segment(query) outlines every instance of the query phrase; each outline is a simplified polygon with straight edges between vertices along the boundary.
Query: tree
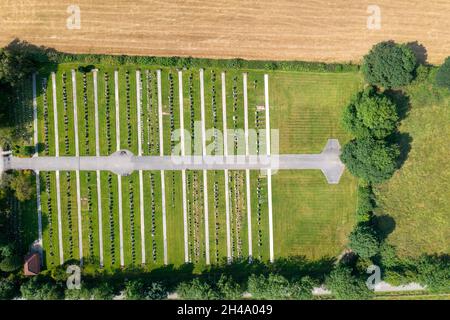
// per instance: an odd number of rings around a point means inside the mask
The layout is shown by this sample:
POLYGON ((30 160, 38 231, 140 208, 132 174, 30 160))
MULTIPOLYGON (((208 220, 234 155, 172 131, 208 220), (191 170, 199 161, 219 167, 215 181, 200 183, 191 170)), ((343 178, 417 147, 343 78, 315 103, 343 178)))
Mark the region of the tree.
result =
POLYGON ((18 269, 22 266, 22 262, 23 262, 21 258, 17 253, 17 249, 14 244, 9 243, 0 247, 0 270, 4 272, 12 272, 18 269))
POLYGON ((366 222, 370 220, 373 211, 375 206, 374 201, 374 196, 370 185, 359 185, 357 193, 357 217, 359 222, 366 222))
POLYGON ((0 49, 0 82, 5 82, 9 83, 13 86, 17 84, 34 70, 38 65, 38 61, 35 60, 34 56, 25 50, 16 50, 12 48, 6 48, 0 49))
POLYGON ((131 300, 143 300, 148 298, 146 290, 146 288, 143 282, 138 280, 132 280, 125 283, 125 288, 124 292, 126 299, 131 300))
POLYGON ((90 300, 91 298, 91 293, 89 289, 87 289, 83 284, 80 289, 65 289, 64 293, 65 299, 70 300, 90 300))
POLYGON ((0 300, 5 300, 12 299, 17 295, 16 288, 16 287, 13 281, 8 279, 0 279, 0 300))
POLYGON ((376 44, 364 58, 362 66, 362 71, 367 82, 371 84, 381 86, 386 88, 399 87, 407 85, 413 80, 415 69, 417 65, 417 60, 413 51, 406 44, 397 44, 392 41, 387 41, 376 44))
POLYGON ((114 296, 114 292, 113 288, 109 283, 105 282, 104 282, 90 289, 91 294, 91 298, 94 300, 111 300, 114 296))
POLYGON ((418 279, 421 284, 426 286, 430 291, 435 292, 439 292, 448 291, 450 287, 450 261, 449 256, 440 256, 434 255, 430 256, 426 255, 426 256, 421 257, 417 265, 418 275, 418 279))
POLYGON ((15 192, 15 195, 18 200, 22 202, 32 199, 35 194, 36 189, 33 185, 33 176, 30 171, 21 171, 17 174, 14 177, 11 181, 10 186, 15 192))
POLYGON ((310 300, 314 297, 312 291, 314 287, 314 286, 318 284, 311 278, 307 276, 304 276, 306 277, 302 277, 300 280, 294 281, 292 282, 290 286, 291 296, 292 299, 301 300, 310 300))
POLYGON ((140 281, 136 280, 132 280, 125 283, 125 287, 124 294, 127 300, 141 300, 145 299, 144 286, 144 284, 140 281))
POLYGON ((342 120, 344 128, 348 130, 353 135, 358 138, 371 137, 381 139, 393 133, 397 127, 399 118, 396 106, 389 98, 382 94, 377 93, 374 87, 368 87, 363 91, 359 92, 352 100, 348 106, 344 110, 342 120))
POLYGON ((363 281, 353 276, 350 268, 340 265, 338 265, 330 274, 325 280, 326 286, 332 293, 337 299, 348 300, 360 300, 367 299, 371 297, 372 293, 367 287, 363 281))
POLYGON ((19 256, 15 255, 11 255, 4 258, 0 263, 0 270, 4 272, 13 272, 17 270, 21 267, 22 267, 22 260, 19 256))
POLYGON ((281 275, 271 274, 267 277, 263 275, 257 276, 253 274, 248 278, 248 290, 254 299, 269 300, 278 300, 289 299, 291 294, 289 281, 281 275))
POLYGON ((388 268, 395 267, 401 264, 401 262, 397 255, 395 247, 385 241, 383 241, 380 246, 379 254, 380 256, 380 261, 383 267, 388 268))
POLYGON ((61 286, 53 282, 43 278, 37 277, 33 277, 28 281, 21 285, 20 290, 22 297, 29 300, 57 300, 63 298, 63 292, 61 286))
POLYGON ((436 74, 435 79, 437 85, 443 87, 449 88, 450 90, 450 57, 447 57, 445 61, 439 68, 436 74))
POLYGON ((349 236, 349 247, 357 254, 362 258, 369 258, 375 255, 379 252, 379 241, 373 229, 368 226, 363 224, 358 224, 354 229, 349 236))
POLYGON ((220 296, 220 299, 227 300, 237 300, 242 299, 243 291, 242 287, 232 279, 232 278, 222 274, 217 284, 218 291, 220 296))
POLYGON ((146 299, 153 300, 162 300, 167 298, 168 292, 167 294, 167 289, 159 282, 154 282, 152 283, 146 287, 146 299))
POLYGON ((395 144, 389 145, 384 141, 380 141, 369 138, 365 138, 363 139, 355 139, 344 145, 340 158, 341 160, 352 174, 357 177, 361 178, 368 182, 375 183, 380 183, 390 178, 397 168, 397 160, 400 154, 399 146, 395 144))
POLYGON ((181 299, 198 300, 215 300, 219 298, 217 293, 208 283, 201 281, 197 278, 196 278, 191 281, 183 282, 179 284, 176 291, 181 299))

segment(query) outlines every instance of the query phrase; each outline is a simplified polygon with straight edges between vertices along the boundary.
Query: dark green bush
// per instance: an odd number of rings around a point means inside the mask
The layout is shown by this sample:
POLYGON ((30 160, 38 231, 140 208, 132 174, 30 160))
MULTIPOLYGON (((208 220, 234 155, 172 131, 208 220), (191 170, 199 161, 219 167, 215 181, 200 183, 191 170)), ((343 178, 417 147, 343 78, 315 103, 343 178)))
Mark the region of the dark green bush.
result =
POLYGON ((165 57, 143 56, 108 55, 86 54, 78 54, 58 53, 56 59, 57 63, 67 63, 74 62, 88 64, 93 64, 124 65, 128 64, 155 65, 167 67, 188 68, 206 68, 239 69, 275 70, 294 71, 332 72, 353 72, 359 70, 359 65, 334 63, 329 64, 317 62, 293 61, 246 60, 242 59, 214 59, 183 57, 165 57))

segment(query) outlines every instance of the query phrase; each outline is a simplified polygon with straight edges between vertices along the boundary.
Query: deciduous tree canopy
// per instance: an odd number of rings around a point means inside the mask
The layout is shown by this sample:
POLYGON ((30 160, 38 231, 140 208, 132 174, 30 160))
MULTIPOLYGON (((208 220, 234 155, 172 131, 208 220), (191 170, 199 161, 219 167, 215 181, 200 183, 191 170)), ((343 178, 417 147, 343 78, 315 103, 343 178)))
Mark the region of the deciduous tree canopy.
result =
POLYGON ((355 228, 349 235, 349 247, 357 254, 362 258, 369 258, 375 255, 379 252, 379 245, 380 247, 379 241, 373 229, 369 227, 362 224, 358 224, 355 228))
POLYGON ((348 106, 344 110, 342 121, 343 121, 343 126, 353 135, 358 138, 371 137, 381 139, 393 133, 397 127, 399 118, 396 106, 389 98, 382 94, 377 93, 375 87, 368 87, 363 91, 359 92, 352 100, 348 106))
POLYGON ((379 183, 391 178, 397 167, 397 160, 400 154, 399 146, 395 144, 389 145, 388 142, 375 140, 371 138, 363 138, 365 139, 353 140, 351 141, 344 146, 340 157, 342 161, 353 175, 372 183, 379 183))
POLYGON ((414 73, 417 63, 416 57, 413 51, 407 46, 403 44, 397 44, 392 41, 377 43, 364 58, 362 66, 363 73, 367 82, 371 84, 381 86, 386 88, 399 87, 409 84, 414 79, 414 73))

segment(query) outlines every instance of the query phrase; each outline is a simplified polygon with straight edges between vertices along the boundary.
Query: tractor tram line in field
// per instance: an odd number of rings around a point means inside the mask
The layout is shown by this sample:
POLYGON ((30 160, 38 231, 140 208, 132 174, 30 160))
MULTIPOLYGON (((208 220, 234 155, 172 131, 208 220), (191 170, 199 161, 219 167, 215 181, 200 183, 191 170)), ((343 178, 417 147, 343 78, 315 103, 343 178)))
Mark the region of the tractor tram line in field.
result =
MULTIPOLYGON (((265 185, 260 174, 255 184, 250 182, 251 170, 205 169, 196 170, 169 170, 139 171, 136 175, 117 175, 117 180, 113 180, 114 172, 102 173, 101 169, 71 172, 64 169, 62 177, 59 171, 35 173, 37 178, 43 177, 44 189, 37 180, 38 197, 39 223, 45 264, 54 266, 79 257, 80 264, 96 264, 109 270, 140 264, 152 267, 161 265, 189 263, 204 265, 220 263, 224 257, 229 262, 247 257, 250 262, 255 258, 273 260, 273 245, 270 241, 269 256, 261 237, 271 226, 262 225, 264 206, 259 205, 265 185), (257 201, 256 217, 252 215, 253 189, 256 184, 257 201), (251 226, 255 217, 258 232, 251 226), (54 237, 56 221, 58 236, 54 237), (259 244, 255 252, 252 243, 259 244), (42 228, 43 218, 47 226, 42 228)), ((123 152, 123 141, 128 150, 140 156, 169 156, 179 152, 184 156, 217 156, 252 155, 249 143, 249 130, 263 128, 259 113, 266 121, 266 129, 269 133, 268 101, 265 102, 265 117, 257 109, 255 127, 249 128, 249 104, 255 103, 256 98, 249 102, 247 87, 248 77, 246 73, 197 70, 143 69, 133 68, 77 70, 73 68, 50 73, 49 79, 42 77, 42 90, 37 98, 36 75, 32 79, 36 146, 41 141, 44 146, 43 155, 60 157, 59 147, 64 148, 63 156, 107 156, 123 152), (47 81, 51 81, 51 88, 47 88, 47 81), (245 149, 240 145, 245 142, 245 149)), ((257 155, 261 143, 258 138, 257 155)), ((274 238, 271 230, 268 239, 274 238)), ((268 153, 270 142, 266 141, 268 153)))

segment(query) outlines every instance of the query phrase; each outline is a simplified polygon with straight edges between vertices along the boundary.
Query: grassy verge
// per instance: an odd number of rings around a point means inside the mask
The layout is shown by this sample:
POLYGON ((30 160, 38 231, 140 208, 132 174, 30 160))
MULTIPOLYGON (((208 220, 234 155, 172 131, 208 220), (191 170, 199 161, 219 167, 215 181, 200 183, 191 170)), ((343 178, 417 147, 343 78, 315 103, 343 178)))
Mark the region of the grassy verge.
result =
POLYGON ((402 158, 406 160, 401 167, 390 180, 376 188, 376 196, 380 205, 378 216, 389 242, 397 247, 400 256, 418 256, 423 253, 450 253, 450 210, 450 199, 447 195, 450 191, 450 163, 448 159, 448 139, 450 132, 449 122, 450 118, 450 95, 447 90, 433 88, 430 82, 409 86, 405 92, 409 97, 410 109, 407 117, 403 120, 399 130, 403 153, 402 158), (395 221, 394 226, 391 221, 395 221))

